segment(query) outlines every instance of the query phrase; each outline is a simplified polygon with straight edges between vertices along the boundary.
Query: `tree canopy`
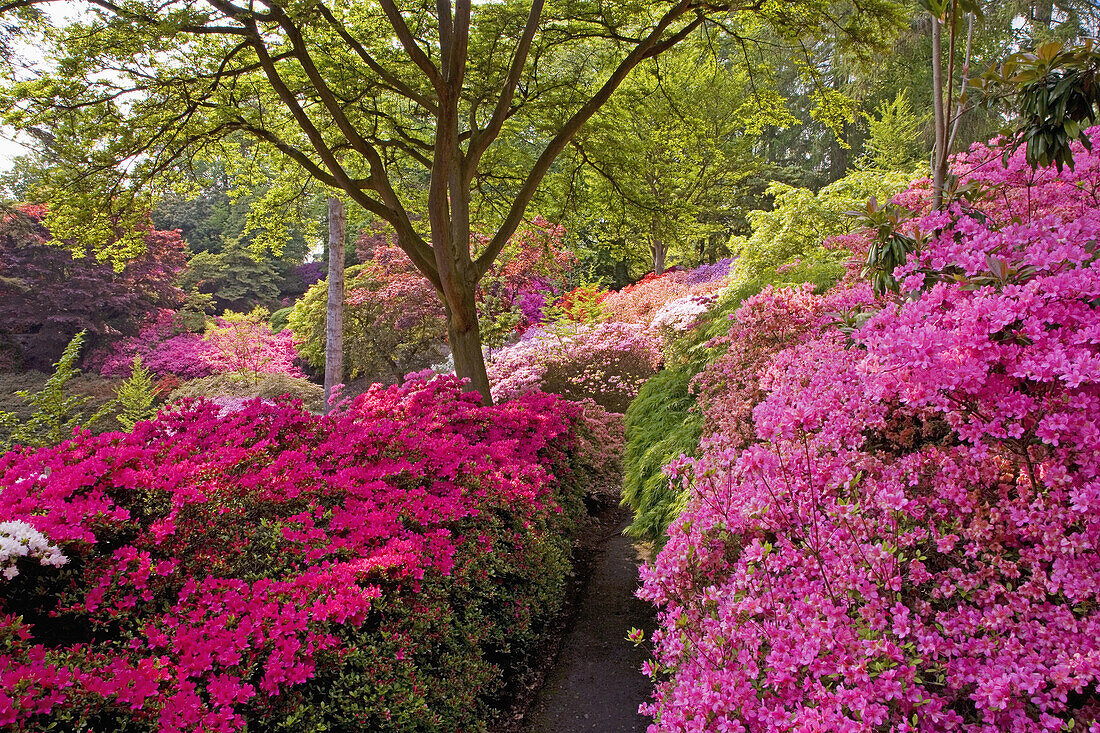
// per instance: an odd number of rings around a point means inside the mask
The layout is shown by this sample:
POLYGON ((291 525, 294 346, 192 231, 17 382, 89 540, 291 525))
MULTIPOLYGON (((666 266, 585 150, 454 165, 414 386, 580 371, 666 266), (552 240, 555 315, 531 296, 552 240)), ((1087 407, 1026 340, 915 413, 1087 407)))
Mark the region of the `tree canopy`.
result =
MULTIPOLYGON (((702 30, 720 31, 745 43, 761 32, 792 40, 828 36, 836 49, 866 49, 887 37, 898 19, 899 5, 889 0, 797 0, 793 2, 670 0, 509 0, 474 5, 470 0, 293 1, 87 0, 78 19, 57 27, 38 9, 45 0, 11 0, 0 5, 0 22, 16 18, 45 45, 41 65, 15 72, 0 101, 4 122, 36 133, 58 163, 53 173, 67 197, 51 208, 51 226, 107 241, 120 209, 142 210, 172 183, 175 170, 204 155, 279 155, 305 174, 395 227, 400 246, 440 294, 448 311, 449 335, 458 373, 488 396, 474 305, 474 288, 523 218, 528 205, 554 160, 638 65, 702 30), (471 218, 494 230, 480 251, 472 246, 471 218), (245 153, 235 141, 243 132, 259 147, 245 153)), ((120 256, 141 249, 133 239, 115 242, 120 256)))

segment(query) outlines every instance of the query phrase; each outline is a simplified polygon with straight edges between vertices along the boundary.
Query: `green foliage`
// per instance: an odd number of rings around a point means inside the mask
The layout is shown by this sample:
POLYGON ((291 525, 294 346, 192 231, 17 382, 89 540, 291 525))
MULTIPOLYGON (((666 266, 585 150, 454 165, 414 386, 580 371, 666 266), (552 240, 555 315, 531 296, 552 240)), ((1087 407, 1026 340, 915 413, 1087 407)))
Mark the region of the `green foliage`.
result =
POLYGON ((733 283, 759 282, 765 284, 812 282, 820 286, 830 284, 842 276, 851 253, 844 249, 829 249, 822 243, 825 239, 850 232, 855 225, 846 212, 864 206, 871 196, 886 201, 905 188, 912 179, 912 173, 867 170, 854 172, 816 192, 779 183, 772 184, 767 191, 774 196, 774 208, 769 211, 753 211, 748 216, 753 230, 751 236, 731 238, 730 247, 738 257, 732 279, 733 283))
POLYGON ((277 333, 289 327, 289 319, 290 315, 293 310, 293 306, 288 306, 272 312, 269 319, 269 323, 273 332, 277 333))
MULTIPOLYGON (((445 338, 445 323, 440 314, 432 316, 431 309, 438 301, 425 280, 417 289, 389 299, 376 296, 387 284, 369 263, 348 268, 345 272, 345 294, 343 345, 344 378, 348 380, 363 378, 384 383, 399 382, 406 373, 426 368, 441 358, 440 348, 445 338), (398 329, 398 322, 407 318, 411 322, 398 329)), ((298 340, 298 352, 315 369, 324 369, 328 287, 327 280, 319 280, 295 304, 288 318, 288 325, 298 340)))
POLYGON ((523 320, 523 315, 515 309, 509 308, 506 300, 498 295, 486 293, 479 304, 479 316, 478 321, 483 345, 490 349, 497 349, 501 348, 514 339, 517 328, 523 320))
POLYGON ((156 389, 150 372, 144 368, 140 355, 135 355, 133 360, 131 376, 120 384, 117 395, 118 410, 115 416, 117 421, 127 430, 132 430, 137 422, 150 419, 156 415, 156 389))
POLYGON ((72 339, 55 365, 55 371, 40 391, 20 390, 16 394, 32 407, 34 411, 27 420, 21 421, 14 412, 0 413, 0 427, 11 431, 6 439, 0 433, 0 449, 8 451, 13 445, 36 446, 54 445, 63 441, 79 426, 88 427, 100 420, 114 406, 110 402, 87 414, 85 409, 93 397, 67 394, 67 384, 81 372, 76 365, 86 333, 82 330, 72 339))
POLYGON ((648 380, 626 412, 626 442, 623 460, 624 471, 623 502, 634 508, 635 518, 627 532, 631 536, 663 543, 668 525, 682 510, 684 494, 670 485, 669 479, 662 471, 662 466, 683 455, 695 455, 702 431, 702 415, 695 410, 696 398, 689 391, 689 383, 694 373, 685 369, 667 369, 648 380))
POLYGON ((922 162, 924 155, 922 140, 923 128, 928 119, 928 114, 919 114, 915 112, 910 101, 908 90, 902 88, 892 102, 882 102, 875 110, 874 114, 866 114, 868 129, 868 137, 864 144, 865 154, 872 166, 879 170, 909 170, 922 162))
POLYGON ((715 233, 728 236, 729 203, 741 181, 759 168, 749 132, 761 129, 761 117, 779 114, 782 120, 768 119, 769 125, 790 123, 784 105, 761 105, 751 98, 747 72, 739 65, 722 63, 700 42, 687 44, 637 68, 625 82, 621 91, 579 134, 571 158, 571 185, 579 191, 583 213, 575 224, 599 235, 606 249, 640 264, 643 270, 653 269, 657 249, 672 256, 666 265, 695 260, 696 243, 715 233))
MULTIPOLYGON (((990 70, 983 78, 986 91, 999 93, 1012 98, 1020 118, 1015 145, 1026 145, 1026 160, 1033 167, 1055 165, 1060 172, 1065 165, 1073 167, 1072 141, 1080 141, 1088 151, 1092 145, 1084 130, 1096 122, 1100 101, 1100 48, 1091 40, 1078 45, 1048 42, 1031 51, 1014 54, 998 67, 990 70)), ((1011 148, 1004 153, 1006 162, 1012 152, 1011 148)))
POLYGON ((898 285, 893 275, 895 269, 906 263, 907 256, 920 247, 919 239, 901 231, 903 224, 914 217, 916 212, 892 203, 879 204, 875 197, 871 197, 863 209, 848 212, 859 225, 872 231, 872 238, 862 276, 869 277, 873 287, 880 294, 889 290, 898 291, 898 285))
POLYGON ((228 244, 220 253, 200 252, 190 258, 187 269, 181 276, 180 285, 186 290, 197 290, 211 296, 218 310, 231 310, 244 311, 251 310, 256 304, 271 305, 278 301, 284 279, 275 262, 258 255, 242 242, 236 241, 228 244))
POLYGON ((207 327, 207 315, 214 311, 214 300, 212 295, 193 290, 188 292, 185 301, 176 312, 174 320, 181 330, 188 332, 197 333, 205 331, 207 327))
POLYGON ((227 372, 187 381, 180 384, 168 397, 169 402, 187 398, 259 398, 273 400, 282 395, 288 395, 296 399, 301 399, 305 408, 315 413, 322 412, 324 391, 322 387, 307 380, 279 373, 251 372, 227 372))

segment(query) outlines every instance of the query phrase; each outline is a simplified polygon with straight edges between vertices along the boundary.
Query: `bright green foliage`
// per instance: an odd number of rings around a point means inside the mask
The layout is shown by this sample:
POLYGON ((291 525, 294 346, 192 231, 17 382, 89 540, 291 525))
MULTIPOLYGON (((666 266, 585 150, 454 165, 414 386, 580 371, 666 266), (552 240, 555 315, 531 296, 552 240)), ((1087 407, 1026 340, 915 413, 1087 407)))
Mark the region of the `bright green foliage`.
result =
POLYGON ((687 389, 693 373, 687 370, 667 369, 648 380, 626 412, 626 442, 623 461, 624 469, 623 502, 635 510, 635 519, 626 532, 631 536, 663 543, 667 526, 680 513, 684 494, 671 486, 668 477, 661 471, 664 465, 682 455, 695 455, 702 431, 702 415, 695 410, 696 399, 687 389))
POLYGON ((867 114, 868 138, 864 143, 866 156, 873 167, 879 170, 909 170, 922 162, 924 152, 922 141, 923 128, 928 119, 928 115, 915 113, 906 89, 902 89, 892 102, 883 102, 875 110, 874 114, 867 114))
POLYGON ((588 221, 577 223, 594 231, 621 256, 646 263, 646 269, 653 269, 658 258, 665 267, 676 261, 692 261, 694 244, 715 232, 726 233, 727 208, 739 182, 759 167, 752 150, 752 128, 759 130, 761 117, 779 112, 783 120, 767 120, 774 125, 789 122, 781 99, 778 105, 760 105, 750 95, 748 78, 740 66, 722 63, 701 46, 693 43, 637 68, 619 93, 580 133, 571 160, 582 171, 583 205, 588 221))
MULTIPOLYGON (((445 322, 438 311, 442 307, 426 281, 416 276, 406 278, 414 287, 409 290, 385 290, 388 284, 370 264, 348 267, 345 273, 345 296, 343 344, 344 377, 349 380, 362 378, 385 383, 400 382, 405 374, 425 368, 443 357, 440 348, 445 338, 445 322)), ((323 370, 325 355, 325 321, 328 285, 322 279, 309 288, 303 297, 296 302, 288 318, 288 325, 299 341, 298 352, 314 368, 323 370)))
POLYGON ((820 286, 829 284, 842 276, 851 253, 843 249, 827 249, 822 240, 852 231, 856 225, 845 212, 864 206, 871 196, 887 201, 912 181, 912 173, 886 171, 855 171, 816 192, 779 183, 768 188, 774 199, 773 211, 752 211, 748 216, 754 232, 748 237, 734 237, 729 244, 738 258, 732 281, 736 283, 759 281, 765 284, 812 282, 820 286))
POLYGON ((289 327, 289 319, 290 315, 293 310, 293 306, 289 306, 272 312, 269 319, 269 323, 273 332, 277 333, 289 327))
POLYGON ((150 419, 156 415, 156 391, 152 376, 148 370, 144 368, 140 355, 135 355, 132 366, 131 376, 120 384, 117 395, 117 410, 116 419, 127 431, 132 430, 137 422, 150 419))
POLYGON ((66 384, 81 371, 76 365, 86 332, 82 330, 72 339, 55 365, 55 371, 40 391, 19 390, 16 394, 35 408, 34 412, 27 421, 17 424, 13 413, 0 413, 0 427, 14 426, 8 439, 0 438, 0 449, 8 451, 13 445, 40 446, 57 444, 69 437, 77 426, 89 427, 99 420, 114 406, 109 402, 89 415, 85 414, 84 407, 93 399, 89 396, 66 395, 66 384))

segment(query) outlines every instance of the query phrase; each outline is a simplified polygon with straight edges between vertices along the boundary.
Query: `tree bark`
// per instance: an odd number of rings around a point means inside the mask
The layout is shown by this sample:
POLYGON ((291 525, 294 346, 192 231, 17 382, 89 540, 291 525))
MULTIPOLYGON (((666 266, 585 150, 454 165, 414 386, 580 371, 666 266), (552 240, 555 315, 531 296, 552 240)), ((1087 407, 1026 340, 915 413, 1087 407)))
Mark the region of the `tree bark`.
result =
POLYGON ((663 274, 665 270, 668 247, 659 236, 652 236, 650 246, 653 264, 653 270, 655 275, 659 276, 663 274))
POLYGON ((343 382, 343 313, 345 294, 344 270, 346 214, 343 202, 339 198, 330 197, 328 201, 328 292, 326 314, 326 338, 324 392, 326 414, 331 410, 330 401, 334 387, 343 382))
POLYGON ((1050 31, 1053 14, 1053 0, 1036 0, 1033 5, 1033 28, 1050 31))
POLYGON ((626 257, 615 261, 614 270, 614 279, 615 289, 620 289, 630 284, 629 261, 626 257))
POLYGON ((449 342, 453 357, 456 374, 469 379, 468 389, 479 391, 483 404, 490 405, 492 400, 477 319, 474 287, 470 286, 467 293, 463 291, 461 301, 454 306, 448 305, 448 332, 449 342))
POLYGON ((932 71, 935 143, 932 162, 933 194, 933 209, 942 209, 944 188, 946 176, 946 157, 945 152, 947 132, 944 105, 944 86, 942 66, 942 24, 939 18, 932 17, 932 71))

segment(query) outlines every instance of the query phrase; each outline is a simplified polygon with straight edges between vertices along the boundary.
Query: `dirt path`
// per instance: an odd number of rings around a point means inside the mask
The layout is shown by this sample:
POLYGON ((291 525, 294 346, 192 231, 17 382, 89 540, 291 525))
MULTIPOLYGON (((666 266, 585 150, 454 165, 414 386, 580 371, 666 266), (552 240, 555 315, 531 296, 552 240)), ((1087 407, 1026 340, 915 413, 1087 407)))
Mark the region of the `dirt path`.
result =
POLYGON ((577 732, 622 733, 645 732, 648 720, 637 714, 637 708, 650 694, 649 680, 639 671, 647 652, 625 638, 633 626, 651 633, 654 623, 652 606, 636 599, 633 594, 638 582, 638 562, 632 542, 620 533, 629 523, 616 511, 614 523, 609 523, 593 549, 589 578, 582 590, 558 657, 523 722, 522 733, 573 733, 577 732))

